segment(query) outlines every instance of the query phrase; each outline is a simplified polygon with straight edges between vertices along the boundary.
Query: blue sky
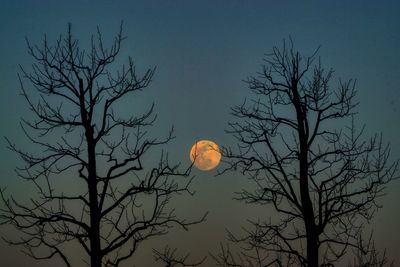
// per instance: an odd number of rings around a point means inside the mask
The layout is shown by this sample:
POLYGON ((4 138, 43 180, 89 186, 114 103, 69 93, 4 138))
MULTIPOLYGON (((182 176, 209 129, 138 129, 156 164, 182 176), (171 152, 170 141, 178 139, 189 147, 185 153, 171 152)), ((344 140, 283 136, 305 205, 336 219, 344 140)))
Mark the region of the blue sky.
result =
MULTIPOLYGON (((148 91, 132 104, 136 107, 146 107, 154 100, 158 114, 157 131, 166 132, 171 125, 175 126, 177 138, 169 147, 170 152, 177 160, 187 164, 189 150, 194 141, 200 138, 211 139, 222 145, 232 145, 232 138, 226 135, 224 131, 230 118, 229 107, 242 101, 248 92, 242 80, 258 71, 264 54, 271 50, 272 46, 281 44, 283 38, 290 36, 294 39, 299 50, 308 54, 321 45, 320 54, 324 66, 335 68, 335 77, 345 79, 356 78, 360 104, 357 122, 366 125, 367 133, 382 132, 385 140, 391 143, 393 158, 400 158, 400 127, 399 123, 400 107, 400 19, 398 12, 400 5, 398 1, 185 1, 96 1, 92 0, 52 1, 4 0, 1 5, 0 16, 0 33, 2 37, 0 53, 0 114, 2 122, 0 136, 10 136, 29 149, 29 143, 21 139, 22 135, 19 126, 19 118, 27 115, 27 107, 19 93, 19 86, 17 78, 18 65, 30 66, 31 59, 26 52, 25 37, 38 44, 46 32, 50 41, 66 31, 67 23, 72 23, 73 32, 84 44, 99 25, 106 40, 111 40, 118 29, 120 22, 124 20, 124 32, 128 38, 123 45, 120 58, 133 57, 140 72, 150 67, 157 66, 155 78, 148 91)), ((201 255, 218 247, 225 237, 224 227, 236 228, 245 222, 245 218, 236 218, 239 208, 243 215, 254 216, 254 212, 245 210, 237 203, 231 200, 233 192, 239 190, 243 182, 235 173, 214 178, 212 173, 196 172, 197 179, 194 186, 197 192, 195 198, 178 204, 182 211, 196 215, 209 209, 210 216, 207 222, 188 233, 174 232, 166 239, 188 248, 198 248, 192 255, 201 255)), ((384 207, 372 222, 379 248, 387 247, 390 255, 400 261, 399 255, 394 253, 400 244, 400 216, 397 211, 400 203, 400 184, 397 180, 390 186, 381 202, 384 207)), ((6 150, 4 142, 0 147, 0 186, 8 185, 9 190, 22 190, 13 172, 13 167, 18 164, 16 156, 6 150)), ((16 248, 7 248, 0 242, 0 254, 16 255, 8 258, 6 266, 38 266, 23 257, 16 248)), ((123 108, 129 110, 131 103, 125 103, 123 108)))

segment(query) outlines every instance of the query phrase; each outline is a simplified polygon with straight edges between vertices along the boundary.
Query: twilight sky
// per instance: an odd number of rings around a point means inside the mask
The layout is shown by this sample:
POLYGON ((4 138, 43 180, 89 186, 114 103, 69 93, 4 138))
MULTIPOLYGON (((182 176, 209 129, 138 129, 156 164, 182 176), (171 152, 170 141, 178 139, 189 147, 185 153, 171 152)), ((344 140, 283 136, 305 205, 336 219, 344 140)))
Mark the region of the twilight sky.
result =
MULTIPOLYGON (((128 39, 123 43, 120 59, 124 60, 130 55, 135 61, 139 72, 157 65, 154 83, 132 103, 124 103, 123 109, 146 107, 154 101, 158 117, 154 131, 161 136, 174 124, 177 138, 167 147, 172 158, 189 165, 189 149, 196 139, 210 139, 221 145, 232 145, 234 140, 224 132, 230 118, 229 107, 242 101, 249 92, 242 80, 258 71, 264 54, 271 51, 272 46, 281 44, 282 39, 292 36, 299 51, 309 54, 320 45, 320 55, 324 66, 335 68, 335 76, 345 79, 357 78, 358 100, 360 101, 358 123, 365 124, 367 133, 382 132, 385 140, 391 143, 392 159, 400 158, 400 51, 400 30, 400 1, 244 1, 235 0, 215 1, 143 1, 79 0, 63 1, 3 0, 0 9, 0 34, 2 38, 0 50, 0 113, 1 119, 0 136, 7 136, 28 149, 31 144, 22 138, 18 120, 23 116, 28 116, 26 104, 20 95, 17 77, 18 65, 29 66, 32 59, 27 55, 24 37, 28 37, 32 43, 39 43, 46 32, 50 42, 66 30, 68 21, 72 23, 73 34, 84 43, 99 25, 106 42, 111 40, 117 32, 121 20, 124 20, 124 31, 128 39)), ((195 258, 216 250, 221 242, 225 242, 225 228, 237 229, 246 224, 246 218, 271 215, 268 208, 255 210, 231 200, 233 193, 247 183, 244 177, 230 173, 214 178, 215 171, 205 172, 194 170, 196 178, 193 188, 196 192, 195 197, 177 200, 176 205, 181 214, 196 217, 206 211, 210 213, 207 221, 188 232, 178 230, 154 243, 150 242, 140 249, 134 261, 138 266, 151 266, 150 247, 168 243, 181 249, 183 253, 190 251, 195 258)), ((371 222, 378 248, 388 248, 389 256, 400 261, 400 256, 396 251, 400 245, 400 212, 400 182, 396 181, 387 188, 387 195, 379 202, 384 206, 371 222)), ((7 187, 8 192, 23 193, 26 186, 17 180, 12 168, 19 164, 16 155, 5 149, 6 145, 4 141, 0 145, 0 187, 7 187)), ((56 266, 54 262, 35 262, 21 254, 17 247, 8 247, 0 241, 0 259, 6 262, 1 266, 56 266)), ((210 258, 203 266, 215 266, 210 258)), ((0 228, 2 235, 5 228, 0 228)))

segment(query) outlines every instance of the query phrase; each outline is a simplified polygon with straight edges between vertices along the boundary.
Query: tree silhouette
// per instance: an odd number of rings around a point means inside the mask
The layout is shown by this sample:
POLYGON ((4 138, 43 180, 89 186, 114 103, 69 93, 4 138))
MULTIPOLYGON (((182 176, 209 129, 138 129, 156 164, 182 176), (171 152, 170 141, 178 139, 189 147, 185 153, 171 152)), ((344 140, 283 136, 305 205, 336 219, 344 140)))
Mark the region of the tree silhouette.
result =
POLYGON ((206 257, 196 262, 188 262, 190 254, 189 253, 184 256, 180 256, 180 257, 176 255, 177 249, 172 249, 166 245, 165 250, 161 252, 157 250, 153 249, 154 256, 156 260, 156 261, 160 261, 164 263, 166 267, 183 266, 189 267, 193 267, 201 265, 206 259, 206 257))
POLYGON ((372 233, 369 238, 365 241, 361 240, 359 242, 361 249, 355 250, 355 256, 352 263, 348 267, 383 267, 385 266, 394 267, 394 261, 390 262, 389 261, 386 254, 386 250, 383 251, 383 253, 379 253, 376 249, 374 240, 372 238, 372 233))
POLYGON ((46 259, 59 256, 67 266, 71 266, 70 256, 66 250, 67 244, 79 245, 90 259, 90 267, 118 266, 133 255, 141 242, 151 237, 165 234, 173 226, 185 228, 204 220, 188 220, 178 217, 169 205, 170 200, 178 194, 185 193, 192 194, 189 188, 192 179, 189 175, 191 166, 184 170, 179 170, 179 164, 171 164, 161 148, 174 138, 172 129, 162 140, 148 134, 156 118, 152 105, 142 114, 125 116, 118 107, 124 99, 147 88, 152 80, 155 69, 149 69, 142 75, 137 74, 133 60, 129 58, 128 63, 116 71, 115 66, 123 39, 122 25, 110 48, 105 48, 100 30, 91 39, 89 50, 83 50, 73 37, 69 26, 66 36, 60 36, 54 45, 50 45, 45 37, 42 45, 32 45, 27 41, 28 51, 34 62, 30 72, 21 67, 20 81, 22 93, 34 118, 21 120, 21 128, 30 142, 37 147, 33 152, 28 152, 7 139, 9 148, 17 153, 26 165, 16 169, 18 176, 32 184, 39 194, 26 202, 7 197, 2 189, 1 194, 4 204, 1 211, 2 224, 11 224, 22 234, 20 239, 7 239, 8 244, 24 246, 26 254, 36 259, 46 259), (72 188, 63 188, 56 185, 63 180, 72 188), (31 87, 26 89, 23 80, 29 81, 31 87), (157 163, 150 166, 156 157, 157 163))
POLYGON ((250 99, 231 109, 235 121, 229 123, 228 133, 232 134, 238 142, 237 148, 226 148, 222 151, 228 167, 221 173, 231 170, 239 170, 243 176, 248 176, 256 186, 254 190, 244 189, 235 198, 248 204, 271 205, 277 214, 269 218, 262 217, 255 221, 251 221, 251 227, 246 229, 246 234, 240 237, 229 232, 229 239, 241 245, 242 251, 236 254, 228 247, 223 247, 219 255, 213 256, 221 266, 331 266, 342 258, 349 249, 362 249, 359 242, 365 222, 370 220, 379 206, 376 201, 382 195, 386 184, 396 178, 397 162, 389 162, 390 147, 383 143, 381 135, 375 135, 371 138, 364 139, 364 127, 358 130, 355 124, 356 92, 354 80, 340 81, 337 89, 333 89, 332 82, 333 70, 325 70, 317 56, 318 49, 309 57, 299 54, 290 39, 289 46, 285 40, 281 48, 274 47, 271 54, 266 55, 261 72, 245 81, 252 94, 250 99))

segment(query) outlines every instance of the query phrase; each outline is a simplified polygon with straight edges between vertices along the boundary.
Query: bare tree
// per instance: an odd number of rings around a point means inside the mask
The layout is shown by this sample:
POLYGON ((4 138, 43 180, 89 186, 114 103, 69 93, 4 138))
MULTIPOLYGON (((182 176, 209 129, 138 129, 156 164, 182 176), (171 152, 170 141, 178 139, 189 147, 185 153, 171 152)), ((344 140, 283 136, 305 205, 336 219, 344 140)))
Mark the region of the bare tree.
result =
POLYGON ((382 253, 378 252, 375 246, 375 243, 372 237, 372 232, 370 236, 365 242, 361 237, 359 241, 360 248, 354 251, 355 256, 352 263, 348 267, 383 267, 385 266, 394 267, 394 261, 390 262, 387 257, 385 249, 382 253))
POLYGON ((241 252, 237 254, 224 247, 219 255, 214 256, 221 266, 331 266, 342 258, 351 248, 359 249, 358 241, 363 229, 363 224, 371 218, 379 206, 377 200, 383 193, 386 184, 395 179, 398 162, 389 162, 390 147, 383 143, 381 135, 376 135, 369 139, 364 138, 364 127, 357 129, 355 121, 357 103, 356 98, 355 81, 339 81, 337 90, 332 87, 333 70, 325 70, 316 56, 318 49, 310 56, 306 57, 297 52, 291 39, 289 45, 284 41, 282 48, 274 47, 272 53, 266 55, 262 69, 256 76, 250 77, 245 81, 253 95, 242 104, 231 108, 235 121, 229 123, 228 133, 232 134, 238 142, 237 148, 225 148, 222 153, 228 165, 222 173, 231 170, 240 170, 241 174, 254 182, 255 189, 245 189, 237 193, 237 199, 249 204, 266 205, 273 207, 276 213, 269 218, 261 215, 259 219, 251 222, 252 227, 247 228, 243 237, 229 233, 230 241, 241 244, 241 252))
POLYGON ((80 246, 90 259, 90 267, 118 266, 133 255, 140 243, 144 240, 167 233, 170 227, 179 226, 186 230, 188 226, 201 222, 205 217, 191 221, 178 217, 169 205, 170 200, 178 194, 185 193, 192 194, 189 188, 192 179, 189 175, 191 166, 184 170, 179 170, 179 164, 171 164, 166 153, 162 152, 162 147, 174 138, 172 129, 163 140, 148 134, 156 117, 152 105, 141 115, 124 115, 118 107, 124 99, 147 88, 152 80, 155 69, 149 69, 139 76, 131 58, 118 71, 114 71, 123 38, 122 25, 110 48, 105 48, 100 30, 91 39, 89 50, 83 50, 73 37, 69 26, 66 36, 60 36, 54 45, 50 45, 45 37, 42 45, 31 45, 27 40, 28 52, 35 62, 29 72, 21 67, 20 81, 22 93, 34 118, 22 120, 21 127, 29 141, 36 146, 34 152, 28 152, 7 139, 9 148, 17 153, 27 165, 16 169, 17 175, 37 188, 38 195, 26 202, 7 197, 2 189, 1 194, 4 204, 1 211, 2 224, 11 224, 22 234, 20 239, 7 239, 9 244, 23 246, 26 254, 36 259, 46 259, 59 256, 67 266, 71 266, 71 260, 66 248, 70 243, 80 246), (72 189, 56 187, 65 178, 72 189), (23 84, 26 79, 30 85, 29 89, 23 84))
POLYGON ((206 259, 206 257, 205 257, 198 261, 194 262, 189 262, 189 258, 190 254, 189 253, 184 256, 177 256, 177 249, 171 249, 170 247, 166 246, 162 252, 161 252, 157 250, 153 249, 154 256, 156 261, 161 261, 167 267, 181 266, 182 267, 186 266, 187 267, 193 267, 201 265, 206 259))

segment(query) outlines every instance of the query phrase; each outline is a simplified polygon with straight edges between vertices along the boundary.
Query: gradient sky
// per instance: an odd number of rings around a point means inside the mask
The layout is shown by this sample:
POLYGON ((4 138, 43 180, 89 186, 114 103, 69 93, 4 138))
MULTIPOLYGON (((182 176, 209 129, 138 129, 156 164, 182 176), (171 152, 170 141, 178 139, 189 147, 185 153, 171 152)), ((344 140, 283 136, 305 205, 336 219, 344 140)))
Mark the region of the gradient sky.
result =
MULTIPOLYGON (((191 145, 199 138, 210 139, 221 145, 232 145, 233 140, 223 132, 230 118, 229 107, 242 101, 248 92, 242 80, 259 70, 263 55, 290 35, 294 39, 299 50, 307 54, 321 45, 320 55, 324 66, 334 68, 336 76, 344 79, 357 78, 358 98, 360 102, 358 122, 366 124, 367 133, 382 132, 386 141, 391 143, 393 159, 400 158, 400 51, 400 1, 241 1, 235 0, 227 1, 134 1, 76 0, 66 1, 2 0, 0 11, 0 34, 1 38, 0 55, 0 113, 1 119, 0 136, 7 136, 29 149, 30 143, 21 139, 22 135, 18 120, 27 113, 27 107, 19 93, 19 86, 17 78, 18 64, 28 66, 32 59, 27 55, 24 37, 28 37, 32 43, 39 43, 45 32, 50 40, 65 32, 68 22, 72 22, 73 34, 84 42, 100 26, 106 41, 111 41, 123 19, 125 35, 129 37, 123 44, 120 58, 125 59, 129 54, 133 57, 140 71, 157 65, 157 71, 153 83, 134 105, 145 107, 154 100, 158 116, 156 132, 166 133, 171 124, 175 126, 177 138, 168 147, 171 155, 178 161, 189 164, 188 156, 191 145)), ((245 179, 233 173, 214 178, 215 171, 203 172, 195 170, 196 180, 192 187, 197 191, 195 198, 179 200, 176 205, 182 214, 196 217, 207 211, 211 212, 206 223, 194 227, 190 232, 175 231, 154 244, 150 242, 139 250, 136 260, 137 266, 150 266, 149 247, 168 243, 182 249, 182 254, 190 250, 195 258, 216 250, 221 242, 225 242, 225 228, 236 229, 245 224, 246 218, 256 218, 255 211, 231 200, 234 191, 238 191, 245 183, 245 179)), ((384 208, 379 211, 371 223, 378 247, 388 249, 388 255, 399 262, 400 228, 400 182, 396 181, 387 188, 387 195, 380 202, 384 208)), ((24 185, 17 181, 12 169, 19 163, 16 156, 5 149, 6 145, 4 141, 0 145, 0 185, 8 187, 9 192, 23 192, 24 185)), ((0 257, 4 262, 1 266, 57 266, 53 263, 35 262, 22 255, 17 247, 10 248, 0 241, 0 257)), ((268 216, 269 209, 265 209, 259 216, 268 216)), ((215 266, 210 258, 204 266, 215 266)), ((127 102, 124 107, 129 112, 130 106, 127 102)))

